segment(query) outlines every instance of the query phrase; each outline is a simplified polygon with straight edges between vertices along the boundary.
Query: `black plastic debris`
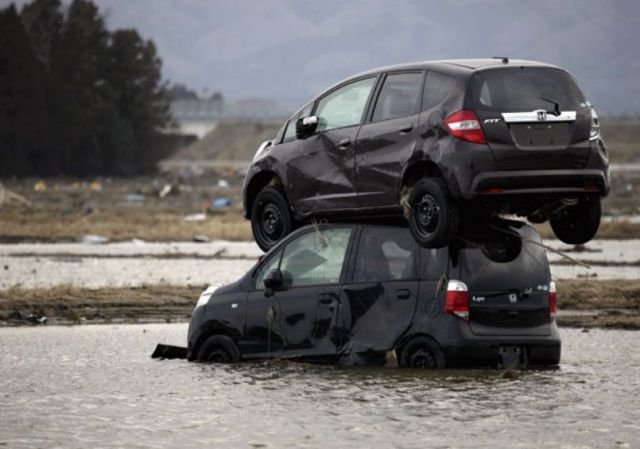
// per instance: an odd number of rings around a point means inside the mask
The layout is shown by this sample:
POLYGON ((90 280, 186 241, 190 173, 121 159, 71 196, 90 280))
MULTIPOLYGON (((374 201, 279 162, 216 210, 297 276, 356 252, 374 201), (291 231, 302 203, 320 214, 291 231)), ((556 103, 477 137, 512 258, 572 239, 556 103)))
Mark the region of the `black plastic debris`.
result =
POLYGON ((46 316, 35 314, 24 315, 17 311, 12 311, 8 316, 8 321, 19 322, 27 322, 33 324, 46 324, 47 320, 46 316))
POLYGON ((187 359, 187 348, 183 347, 162 344, 158 344, 155 349, 150 358, 169 359, 187 359))

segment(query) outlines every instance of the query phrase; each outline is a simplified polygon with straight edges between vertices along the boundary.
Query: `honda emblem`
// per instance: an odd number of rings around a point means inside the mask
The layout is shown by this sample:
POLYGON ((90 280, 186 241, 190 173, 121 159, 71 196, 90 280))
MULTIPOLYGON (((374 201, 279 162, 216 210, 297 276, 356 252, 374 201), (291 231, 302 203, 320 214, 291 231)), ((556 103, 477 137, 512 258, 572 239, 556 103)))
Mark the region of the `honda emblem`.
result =
POLYGON ((518 299, 517 295, 513 293, 510 293, 508 297, 511 304, 513 304, 517 303, 518 299))
POLYGON ((537 111, 536 112, 538 121, 546 121, 547 119, 547 112, 544 110, 539 110, 537 111))

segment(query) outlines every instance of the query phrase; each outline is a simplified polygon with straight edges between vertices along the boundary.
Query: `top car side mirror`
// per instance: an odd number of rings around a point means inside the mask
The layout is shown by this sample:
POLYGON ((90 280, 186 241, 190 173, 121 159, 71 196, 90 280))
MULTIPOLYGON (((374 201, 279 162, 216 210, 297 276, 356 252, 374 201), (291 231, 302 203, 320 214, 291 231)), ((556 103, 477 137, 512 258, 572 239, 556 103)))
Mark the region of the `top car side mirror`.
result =
POLYGON ((296 134, 297 138, 302 139, 307 137, 314 133, 317 127, 319 121, 318 117, 313 115, 314 116, 305 117, 301 118, 296 121, 296 134))
POLYGON ((265 276, 263 280, 264 285, 265 289, 265 296, 272 296, 274 291, 280 289, 283 284, 283 277, 282 272, 278 269, 273 269, 268 272, 265 276))

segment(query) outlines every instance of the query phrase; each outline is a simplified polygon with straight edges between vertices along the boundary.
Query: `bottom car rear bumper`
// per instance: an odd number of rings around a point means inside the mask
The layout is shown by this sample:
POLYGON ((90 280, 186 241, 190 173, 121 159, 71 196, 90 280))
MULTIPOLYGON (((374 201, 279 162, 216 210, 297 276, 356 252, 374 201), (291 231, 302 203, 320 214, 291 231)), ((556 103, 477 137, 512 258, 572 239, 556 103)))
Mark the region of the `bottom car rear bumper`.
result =
POLYGON ((505 340, 502 342, 476 342, 464 346, 443 348, 447 367, 476 367, 480 366, 491 367, 495 367, 499 366, 501 359, 501 352, 504 348, 513 347, 517 347, 522 348, 524 353, 523 364, 530 366, 558 366, 561 356, 561 345, 560 341, 552 342, 516 342, 509 340, 505 340))

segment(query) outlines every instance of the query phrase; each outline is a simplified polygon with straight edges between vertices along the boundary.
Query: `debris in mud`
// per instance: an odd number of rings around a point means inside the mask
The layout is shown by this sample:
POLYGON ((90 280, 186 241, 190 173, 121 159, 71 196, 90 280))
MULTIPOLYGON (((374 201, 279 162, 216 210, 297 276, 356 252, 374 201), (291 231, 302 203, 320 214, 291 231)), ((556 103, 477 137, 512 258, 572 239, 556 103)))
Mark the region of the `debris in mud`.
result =
POLYGON ((41 180, 37 182, 36 182, 33 188, 34 191, 37 192, 46 192, 48 188, 47 184, 43 181, 41 180))
POLYGON ((109 238, 97 235, 85 235, 81 240, 82 243, 92 245, 96 245, 105 244, 109 242, 109 238))
POLYGON ((173 190, 173 186, 170 184, 165 184, 159 192, 158 195, 160 199, 164 198, 170 194, 171 194, 173 190))
POLYGON ((228 207, 232 205, 232 200, 228 198, 218 198, 212 202, 212 206, 215 208, 219 208, 228 207))
POLYGON ((145 196, 141 194, 126 194, 124 198, 126 202, 144 202, 145 198, 145 196))
POLYGON ((206 214, 204 213, 197 213, 195 214, 190 214, 185 216, 184 219, 186 221, 204 221, 206 218, 206 214))
POLYGON ((199 243, 206 243, 210 242, 210 238, 204 235, 196 235, 194 236, 193 237, 193 241, 199 243))
POLYGON ((47 320, 46 316, 36 314, 22 315, 19 311, 15 310, 8 314, 8 321, 13 322, 25 322, 33 324, 46 324, 47 320))
POLYGON ((171 359, 187 359, 187 348, 169 345, 162 344, 158 344, 155 349, 150 358, 171 359))

